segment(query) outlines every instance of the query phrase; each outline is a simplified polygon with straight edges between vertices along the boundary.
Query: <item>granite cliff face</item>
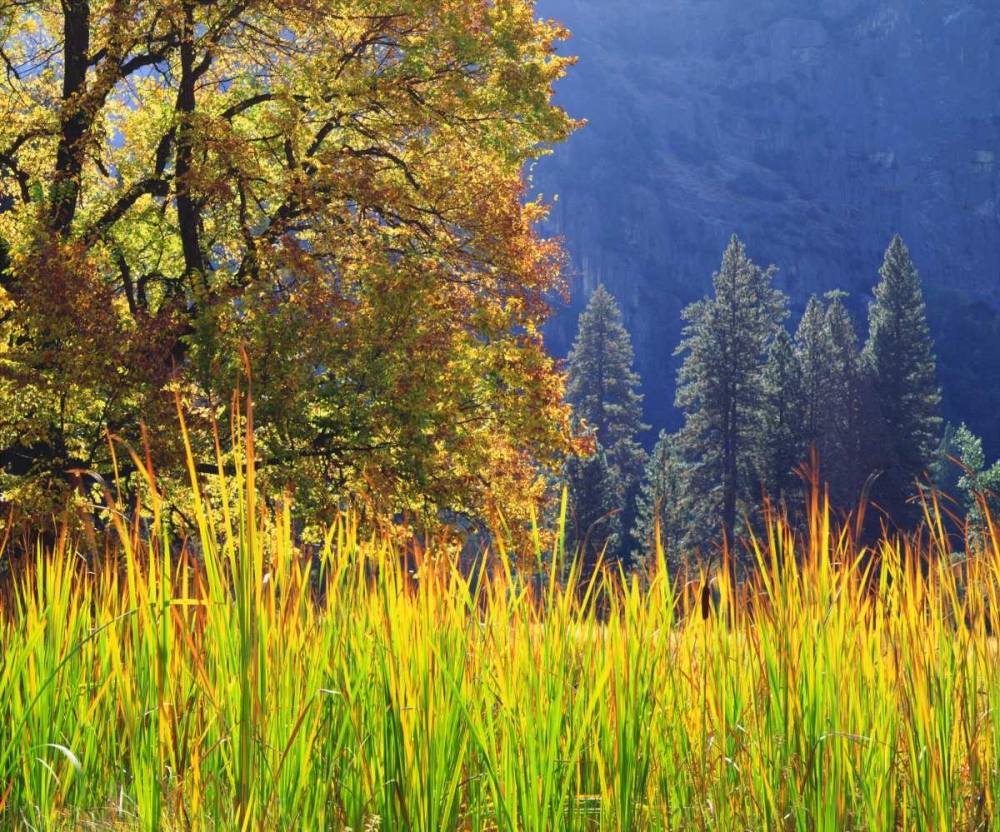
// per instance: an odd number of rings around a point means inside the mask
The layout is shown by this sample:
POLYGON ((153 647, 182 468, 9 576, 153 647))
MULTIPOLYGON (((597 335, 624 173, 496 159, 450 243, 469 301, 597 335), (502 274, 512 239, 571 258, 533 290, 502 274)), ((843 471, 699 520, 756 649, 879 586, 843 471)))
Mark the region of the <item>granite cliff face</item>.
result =
POLYGON ((1000 453, 1000 124, 1000 1, 990 0, 540 0, 539 13, 562 20, 575 34, 563 51, 581 56, 579 64, 559 88, 560 103, 590 124, 534 171, 540 191, 559 195, 550 230, 565 236, 577 273, 573 305, 559 316, 550 333, 551 346, 562 354, 572 339, 577 311, 600 281, 618 297, 633 335, 647 399, 647 418, 657 426, 674 426, 672 351, 679 340, 681 308, 710 290, 710 279, 730 234, 739 232, 755 261, 780 267, 779 281, 799 311, 810 294, 840 287, 850 291, 860 331, 883 251, 894 233, 903 234, 925 279, 946 399, 945 417, 966 420, 1000 453))

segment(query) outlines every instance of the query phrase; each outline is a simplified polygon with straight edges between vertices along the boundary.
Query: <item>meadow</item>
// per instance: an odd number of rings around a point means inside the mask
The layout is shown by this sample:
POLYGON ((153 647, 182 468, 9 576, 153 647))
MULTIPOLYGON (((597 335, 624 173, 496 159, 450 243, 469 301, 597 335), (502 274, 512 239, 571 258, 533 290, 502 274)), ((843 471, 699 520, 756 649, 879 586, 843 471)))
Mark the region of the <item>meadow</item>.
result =
POLYGON ((990 524, 967 559, 949 557, 937 506, 930 504, 924 533, 863 551, 816 494, 806 531, 794 532, 774 517, 764 538, 746 543, 758 578, 733 592, 720 577, 719 600, 702 615, 701 577, 671 582, 661 550, 642 576, 604 568, 587 577, 561 547, 529 553, 528 566, 500 547, 471 574, 432 542, 403 551, 388 535, 362 534, 348 512, 314 551, 294 543, 294 507, 268 513, 256 494, 251 453, 228 488, 235 498, 224 505, 196 498, 196 536, 170 540, 161 499, 152 488, 141 524, 119 509, 110 512, 112 541, 97 558, 71 533, 15 562, 9 540, 0 603, 0 827, 14 829, 308 829, 399 830, 798 829, 805 830, 994 828, 1000 799, 1000 677, 993 638, 1000 576, 1000 540, 990 524))

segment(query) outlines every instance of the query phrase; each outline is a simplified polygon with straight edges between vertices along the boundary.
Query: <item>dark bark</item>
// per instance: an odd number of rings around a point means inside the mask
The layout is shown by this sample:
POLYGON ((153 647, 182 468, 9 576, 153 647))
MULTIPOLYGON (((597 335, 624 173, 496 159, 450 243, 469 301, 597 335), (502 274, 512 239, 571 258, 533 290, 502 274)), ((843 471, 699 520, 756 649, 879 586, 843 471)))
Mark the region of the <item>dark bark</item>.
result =
POLYGON ((185 7, 184 27, 181 36, 180 51, 180 78, 176 108, 181 117, 177 135, 176 172, 176 206, 179 233, 185 267, 185 277, 191 282, 205 282, 205 263, 202 251, 199 231, 200 227, 198 206, 191 192, 194 147, 192 118, 196 109, 196 84, 198 75, 195 64, 194 25, 194 8, 189 2, 185 7))
POLYGON ((72 224, 77 208, 84 154, 84 140, 91 121, 83 100, 86 92, 90 42, 90 9, 87 0, 63 0, 64 24, 64 74, 62 94, 63 109, 56 163, 51 189, 52 197, 51 225, 56 232, 65 233, 72 224))

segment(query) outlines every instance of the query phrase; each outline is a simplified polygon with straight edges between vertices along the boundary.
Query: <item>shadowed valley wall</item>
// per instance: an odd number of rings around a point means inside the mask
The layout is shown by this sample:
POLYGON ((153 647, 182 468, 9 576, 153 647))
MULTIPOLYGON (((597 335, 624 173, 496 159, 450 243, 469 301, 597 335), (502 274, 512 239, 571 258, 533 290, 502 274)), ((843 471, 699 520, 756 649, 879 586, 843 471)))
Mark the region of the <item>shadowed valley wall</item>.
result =
POLYGON ((559 194, 550 229, 566 237, 577 275, 573 303, 550 328, 550 343, 562 355, 569 347, 579 310, 601 281, 618 297, 635 342, 649 419, 656 427, 674 427, 672 352, 679 339, 681 308, 706 293, 729 235, 739 232, 755 260, 780 266, 779 282, 799 312, 811 293, 846 288, 860 332, 884 249, 895 231, 904 235, 925 280, 948 420, 967 420, 994 456, 1000 452, 1000 212, 1000 3, 991 0, 541 0, 540 13, 561 19, 575 34, 564 49, 580 56, 580 63, 558 89, 562 104, 590 124, 535 169, 536 184, 545 194, 559 194))

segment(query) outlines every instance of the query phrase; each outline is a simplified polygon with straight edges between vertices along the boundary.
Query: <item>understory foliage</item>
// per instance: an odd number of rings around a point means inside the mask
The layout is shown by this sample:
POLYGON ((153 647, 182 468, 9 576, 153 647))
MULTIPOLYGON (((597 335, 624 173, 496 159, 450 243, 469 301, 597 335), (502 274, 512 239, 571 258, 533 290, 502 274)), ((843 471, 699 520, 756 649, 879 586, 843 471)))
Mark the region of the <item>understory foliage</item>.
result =
MULTIPOLYGON (((261 431, 257 437, 263 476, 294 493, 304 517, 329 517, 348 493, 371 513, 464 511, 523 527, 546 486, 538 470, 553 467, 569 445, 561 375, 543 347, 540 331, 553 293, 561 292, 562 251, 533 230, 546 208, 525 191, 521 171, 577 126, 551 101, 552 87, 571 61, 553 52, 565 30, 537 18, 532 0, 495 3, 484 0, 248 0, 141 2, 137 0, 20 0, 0 3, 0 454, 4 498, 41 520, 62 508, 68 492, 92 483, 83 471, 113 477, 107 433, 149 446, 162 478, 183 483, 183 452, 173 429, 175 391, 183 398, 198 466, 214 467, 213 419, 227 423, 242 348, 252 357, 261 431)), ((125 486, 139 478, 126 459, 119 473, 125 486)))
POLYGON ((660 546, 669 567, 679 574, 685 568, 692 535, 690 518, 694 515, 692 497, 687 483, 688 469, 677 450, 675 437, 662 431, 647 462, 637 503, 638 509, 633 535, 639 558, 648 560, 660 546))
POLYGON ((945 512, 954 516, 953 524, 961 532, 962 527, 967 524, 972 534, 980 535, 987 534, 989 529, 989 518, 1000 515, 1000 461, 987 466, 982 440, 963 424, 957 429, 947 426, 932 466, 932 480, 935 487, 943 494, 951 498, 945 512))
POLYGON ((756 579, 734 591, 722 569, 717 608, 701 607, 702 579, 672 582, 662 549, 657 549, 643 582, 606 569, 581 582, 580 562, 538 549, 535 573, 518 572, 501 546, 471 574, 458 571, 449 552, 426 540, 402 550, 388 538, 361 535, 351 514, 341 515, 317 550, 293 545, 293 508, 269 512, 256 496, 252 443, 236 467, 228 504, 198 497, 194 538, 172 542, 163 516, 164 496, 150 483, 150 522, 132 526, 115 510, 112 539, 104 553, 84 555, 70 535, 34 558, 2 564, 8 576, 0 593, 0 726, 0 826, 57 829, 455 829, 550 830, 687 828, 808 830, 993 828, 1000 809, 1000 687, 993 634, 1000 623, 1000 540, 992 523, 970 545, 967 561, 952 562, 936 504, 929 503, 922 531, 863 550, 814 491, 805 532, 795 532, 778 516, 767 517, 765 538, 741 543, 756 566, 756 579))

